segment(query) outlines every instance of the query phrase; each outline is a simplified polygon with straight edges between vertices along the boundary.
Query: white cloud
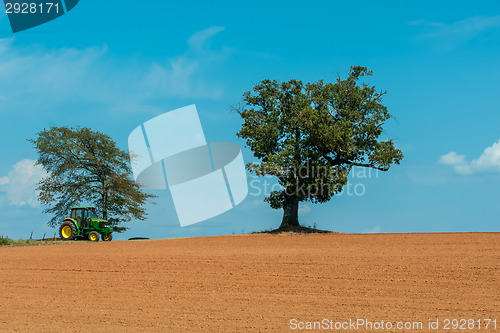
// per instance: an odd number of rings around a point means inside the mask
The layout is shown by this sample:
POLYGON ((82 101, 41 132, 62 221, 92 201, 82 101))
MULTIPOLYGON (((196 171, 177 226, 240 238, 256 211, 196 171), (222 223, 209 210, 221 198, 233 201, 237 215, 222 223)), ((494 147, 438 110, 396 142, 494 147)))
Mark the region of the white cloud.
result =
POLYGON ((455 152, 451 152, 449 153, 441 156, 438 162, 438 163, 442 164, 451 165, 455 165, 460 164, 458 165, 466 164, 465 155, 459 155, 455 152))
POLYGON ((381 232, 381 228, 380 226, 376 226, 372 228, 368 228, 362 231, 364 232, 361 233, 379 233, 381 232))
POLYGON ((424 20, 410 22, 411 24, 420 25, 426 25, 432 27, 432 31, 425 35, 425 37, 442 37, 459 36, 468 38, 472 38, 484 31, 500 27, 500 15, 486 17, 484 16, 476 16, 467 18, 450 24, 446 24, 437 22, 431 22, 424 20))
POLYGON ((3 103, 15 104, 26 103, 24 96, 29 95, 37 102, 58 102, 64 99, 76 98, 80 99, 91 98, 104 99, 108 91, 100 81, 103 77, 102 73, 103 67, 101 63, 104 59, 107 52, 107 47, 95 47, 82 50, 63 48, 55 50, 42 50, 33 46, 29 48, 19 48, 14 46, 14 38, 0 39, 0 86, 3 97, 3 103))
POLYGON ((453 166, 456 173, 466 175, 464 174, 487 173, 500 173, 500 140, 491 146, 486 148, 480 156, 470 162, 466 161, 465 155, 459 155, 455 152, 451 152, 440 157, 438 163, 442 164, 451 165, 453 166))
POLYGON ((15 38, 0 38, 0 98, 3 109, 29 110, 39 113, 62 103, 96 103, 118 110, 142 109, 141 105, 147 105, 150 99, 166 97, 206 98, 217 99, 223 94, 223 87, 212 79, 216 73, 211 72, 217 63, 224 59, 229 54, 227 48, 216 50, 208 49, 209 40, 224 28, 213 27, 193 34, 187 42, 188 48, 184 54, 154 64, 150 62, 136 62, 132 59, 118 60, 113 58, 106 45, 82 49, 69 48, 47 49, 41 46, 32 45, 25 47, 16 46, 15 38), (23 98, 29 94, 29 99, 23 98))
POLYGON ((9 205, 16 206, 25 206, 38 207, 39 203, 37 199, 38 193, 36 190, 37 184, 46 174, 42 167, 35 165, 35 160, 25 159, 16 163, 9 172, 7 176, 0 177, 0 192, 4 192, 9 205))
POLYGON ((500 28, 500 15, 494 16, 477 16, 471 17, 449 24, 436 22, 432 22, 425 20, 421 20, 409 22, 409 24, 421 26, 428 29, 429 31, 420 35, 419 38, 424 39, 433 39, 439 41, 439 46, 445 49, 449 49, 473 39, 480 34, 486 31, 500 28))
POLYGON ((207 98, 215 100, 220 98, 223 93, 223 86, 214 82, 208 83, 201 79, 199 75, 211 70, 210 69, 214 64, 220 62, 228 56, 231 52, 227 47, 220 50, 213 50, 209 48, 207 44, 211 38, 224 29, 223 27, 212 27, 196 33, 189 38, 188 43, 189 48, 185 53, 173 59, 169 60, 167 64, 154 63, 147 76, 142 82, 143 90, 147 91, 148 95, 160 96, 166 94, 171 96, 207 98))
POLYGON ((4 185, 9 183, 9 178, 5 176, 6 177, 1 177, 0 180, 0 185, 4 185))
POLYGON ((201 53, 207 53, 206 47, 206 43, 214 36, 225 29, 225 27, 218 26, 214 26, 204 30, 199 31, 194 34, 189 38, 188 43, 191 49, 197 51, 201 53))

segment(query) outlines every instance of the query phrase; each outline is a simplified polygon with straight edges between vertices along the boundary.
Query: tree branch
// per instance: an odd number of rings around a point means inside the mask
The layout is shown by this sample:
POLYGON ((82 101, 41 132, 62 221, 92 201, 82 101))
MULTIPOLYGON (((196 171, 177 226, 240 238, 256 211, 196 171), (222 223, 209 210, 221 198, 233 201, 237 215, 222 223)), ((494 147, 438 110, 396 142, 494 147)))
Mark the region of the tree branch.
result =
POLYGON ((373 164, 364 163, 360 163, 348 161, 346 163, 352 166, 368 167, 371 168, 376 169, 382 171, 387 171, 390 169, 387 167, 379 167, 373 164))

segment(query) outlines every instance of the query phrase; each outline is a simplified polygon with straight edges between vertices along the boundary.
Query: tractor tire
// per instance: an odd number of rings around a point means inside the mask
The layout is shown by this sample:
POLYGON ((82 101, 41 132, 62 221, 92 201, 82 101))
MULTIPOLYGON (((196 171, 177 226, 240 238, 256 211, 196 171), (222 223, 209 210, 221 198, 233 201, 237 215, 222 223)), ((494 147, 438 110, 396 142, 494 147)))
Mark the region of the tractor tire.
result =
POLYGON ((108 233, 110 234, 105 234, 101 235, 101 239, 104 241, 111 241, 113 237, 112 238, 112 233, 108 233))
POLYGON ((99 240, 99 233, 98 233, 95 231, 91 231, 87 236, 88 240, 94 242, 100 241, 99 240))
POLYGON ((69 221, 62 223, 61 227, 60 225, 59 233, 61 240, 65 241, 68 240, 75 240, 77 237, 77 233, 78 235, 77 229, 74 223, 69 221))

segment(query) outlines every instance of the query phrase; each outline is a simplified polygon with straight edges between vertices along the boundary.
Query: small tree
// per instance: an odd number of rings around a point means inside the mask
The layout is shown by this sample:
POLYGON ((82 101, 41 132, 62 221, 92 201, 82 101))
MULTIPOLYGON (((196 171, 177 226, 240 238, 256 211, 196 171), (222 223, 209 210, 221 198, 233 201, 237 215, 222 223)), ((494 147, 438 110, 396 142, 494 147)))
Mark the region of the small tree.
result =
POLYGON ((39 182, 39 202, 51 206, 43 211, 54 215, 48 224, 55 227, 68 213, 70 207, 83 203, 95 206, 100 214, 114 226, 116 231, 122 231, 128 228, 118 227, 121 223, 133 219, 144 220, 147 214, 143 206, 148 198, 155 197, 142 191, 138 183, 131 179, 131 172, 128 153, 118 148, 116 144, 108 135, 85 128, 52 127, 51 129, 38 132, 36 138, 27 140, 33 144, 39 155, 36 163, 44 168, 49 175, 39 182))
POLYGON ((274 80, 264 80, 243 95, 243 105, 238 111, 244 122, 237 135, 246 140, 247 145, 261 162, 248 164, 247 168, 256 175, 271 175, 277 178, 283 190, 271 192, 265 200, 275 209, 283 208, 283 218, 279 229, 291 229, 300 227, 298 220, 298 206, 301 201, 320 203, 329 201, 333 196, 341 191, 353 166, 372 168, 386 172, 392 164, 398 164, 403 157, 401 150, 395 148, 392 140, 379 140, 384 124, 391 116, 381 101, 385 92, 376 92, 375 87, 357 83, 360 77, 373 74, 364 67, 352 66, 346 80, 339 79, 334 83, 320 81, 306 84, 296 80, 281 83, 274 80))

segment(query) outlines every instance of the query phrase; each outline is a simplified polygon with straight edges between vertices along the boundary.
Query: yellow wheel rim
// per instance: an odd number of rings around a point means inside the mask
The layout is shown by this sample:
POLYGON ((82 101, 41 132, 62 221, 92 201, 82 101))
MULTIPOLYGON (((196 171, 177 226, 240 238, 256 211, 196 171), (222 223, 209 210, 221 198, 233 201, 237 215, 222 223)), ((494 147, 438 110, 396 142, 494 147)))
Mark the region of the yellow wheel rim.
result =
POLYGON ((107 241, 109 238, 109 236, 107 235, 103 235, 102 238, 103 240, 107 241))
POLYGON ((70 238, 72 234, 72 230, 70 226, 67 225, 63 227, 61 231, 62 237, 66 239, 70 238))
POLYGON ((96 234, 92 234, 91 233, 90 238, 92 241, 96 241, 97 239, 97 238, 96 234))

